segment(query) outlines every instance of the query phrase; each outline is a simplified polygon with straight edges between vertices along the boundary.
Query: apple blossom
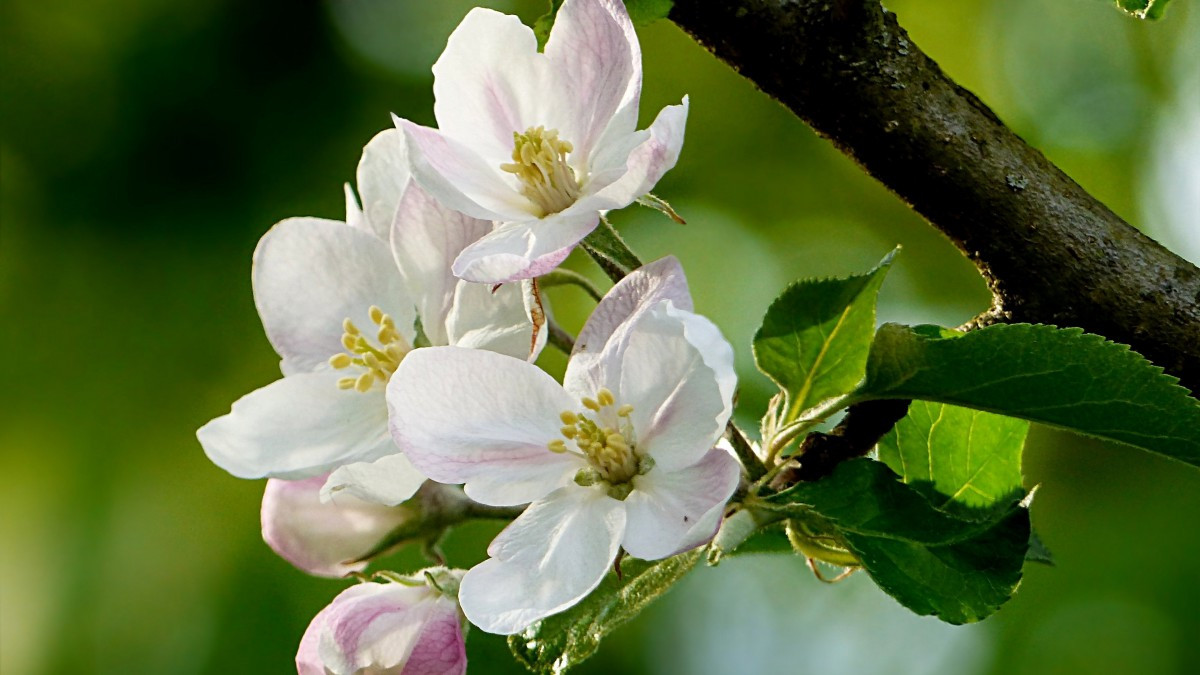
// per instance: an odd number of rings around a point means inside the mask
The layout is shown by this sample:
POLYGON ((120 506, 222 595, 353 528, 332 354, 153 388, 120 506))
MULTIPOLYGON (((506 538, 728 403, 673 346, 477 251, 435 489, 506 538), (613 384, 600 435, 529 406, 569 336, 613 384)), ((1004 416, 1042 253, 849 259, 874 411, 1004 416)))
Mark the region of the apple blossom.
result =
POLYGON ((211 460, 237 477, 299 479, 330 473, 324 496, 343 487, 364 500, 392 505, 409 498, 424 480, 398 451, 388 433, 384 386, 400 362, 416 347, 429 344, 491 349, 516 356, 535 355, 545 341, 532 327, 519 284, 497 289, 458 280, 450 272, 450 264, 461 249, 485 234, 491 225, 443 208, 408 179, 402 133, 391 129, 376 136, 366 147, 357 174, 364 205, 360 211, 348 188, 347 222, 295 217, 276 224, 261 240, 254 254, 253 281, 255 300, 269 340, 281 357, 283 378, 235 401, 231 412, 206 424, 196 434, 211 460))
POLYGON ((385 583, 362 583, 343 591, 312 620, 301 641, 296 660, 298 675, 358 675, 366 673, 381 675, 460 675, 466 671, 463 616, 454 598, 462 571, 436 568, 415 576, 385 583))
POLYGON ((408 139, 413 177, 442 204, 472 216, 497 222, 494 230, 462 251, 452 266, 456 276, 476 282, 499 283, 538 276, 556 267, 577 243, 597 226, 601 212, 626 206, 648 193, 677 160, 683 142, 688 102, 664 108, 647 130, 636 130, 642 71, 640 47, 624 5, 620 0, 565 0, 560 9, 543 53, 539 52, 534 32, 515 17, 480 8, 471 10, 450 37, 445 50, 433 67, 437 130, 395 118, 408 139))
POLYGON ((598 338, 570 360, 562 386, 532 364, 498 354, 447 346, 419 351, 404 361, 389 384, 387 397, 393 436, 415 466, 436 482, 465 483, 466 494, 480 503, 500 506, 533 503, 488 546, 489 559, 467 572, 459 598, 470 621, 489 633, 514 633, 579 601, 598 585, 621 548, 636 558, 660 559, 699 545, 713 536, 725 504, 738 484, 740 467, 728 451, 714 447, 730 415, 734 381, 732 350, 709 320, 675 306, 672 297, 690 305, 682 279, 662 274, 678 265, 670 259, 640 272, 613 288, 582 333, 598 338))

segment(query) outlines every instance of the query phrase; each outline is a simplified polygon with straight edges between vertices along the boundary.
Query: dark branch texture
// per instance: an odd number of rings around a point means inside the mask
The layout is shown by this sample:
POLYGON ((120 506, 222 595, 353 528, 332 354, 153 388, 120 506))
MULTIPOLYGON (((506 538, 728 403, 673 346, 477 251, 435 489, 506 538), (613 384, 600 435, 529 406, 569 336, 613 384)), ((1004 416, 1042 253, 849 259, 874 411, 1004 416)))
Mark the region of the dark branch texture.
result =
POLYGON ((999 321, 1044 323, 1079 327, 1129 345, 1180 379, 1193 392, 1200 392, 1200 270, 1127 224, 1003 124, 983 102, 955 83, 910 40, 893 15, 873 0, 676 0, 669 17, 704 46, 796 114, 924 216, 975 263, 996 297, 991 315, 999 321))

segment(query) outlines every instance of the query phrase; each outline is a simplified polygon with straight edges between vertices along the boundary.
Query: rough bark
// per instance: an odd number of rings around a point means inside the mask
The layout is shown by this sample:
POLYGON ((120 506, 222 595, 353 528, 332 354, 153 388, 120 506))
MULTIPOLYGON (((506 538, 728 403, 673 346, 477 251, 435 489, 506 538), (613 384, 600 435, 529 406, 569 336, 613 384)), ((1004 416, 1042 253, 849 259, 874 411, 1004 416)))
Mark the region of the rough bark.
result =
POLYGON ((669 17, 695 39, 813 127, 942 231, 975 263, 996 296, 992 316, 1001 321, 1077 326, 1129 345, 1177 377, 1193 392, 1200 392, 1200 270, 1127 224, 1004 125, 984 103, 954 82, 912 42, 891 13, 872 0, 676 0, 669 17))

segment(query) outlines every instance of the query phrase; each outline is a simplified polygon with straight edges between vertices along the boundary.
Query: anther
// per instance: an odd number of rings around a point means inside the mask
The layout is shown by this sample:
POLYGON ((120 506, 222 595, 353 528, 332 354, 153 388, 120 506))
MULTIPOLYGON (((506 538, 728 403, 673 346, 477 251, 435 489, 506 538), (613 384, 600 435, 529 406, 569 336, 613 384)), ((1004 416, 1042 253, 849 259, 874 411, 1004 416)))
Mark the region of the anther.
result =
POLYGON ((567 452, 567 449, 564 441, 560 439, 556 439, 549 442, 547 446, 550 451, 557 454, 561 454, 567 452))
POLYGON ((622 404, 618 409, 616 414, 620 417, 627 417, 631 414, 633 410, 633 406, 630 404, 622 404))
POLYGON ((345 377, 338 379, 337 384, 338 388, 342 390, 348 390, 354 388, 357 382, 357 378, 351 377, 345 377))
POLYGON ((332 356, 329 360, 329 364, 336 369, 343 369, 352 365, 352 357, 344 353, 343 353, 332 356))
POLYGON ((597 401, 588 397, 584 397, 581 399, 582 405, 587 408, 594 411, 599 411, 601 406, 597 401))
POLYGON ((578 432, 577 428, 573 426, 562 426, 561 431, 562 435, 568 439, 574 439, 578 432))
POLYGON ((359 334, 359 330, 348 317, 343 322, 342 326, 345 333, 352 336, 355 336, 359 334))
POLYGON ((364 393, 370 389, 373 383, 374 377, 373 373, 367 372, 360 375, 355 384, 355 388, 359 393, 364 393))
POLYGON ((560 418, 563 423, 567 425, 572 425, 576 424, 579 420, 578 416, 574 413, 570 411, 565 411, 560 414, 560 418))
POLYGON ((381 324, 385 315, 384 312, 377 306, 373 305, 368 309, 370 318, 373 322, 377 324, 381 324))
POLYGON ((615 398, 612 392, 606 388, 601 388, 597 393, 597 400, 600 406, 607 406, 611 405, 615 402, 615 398))

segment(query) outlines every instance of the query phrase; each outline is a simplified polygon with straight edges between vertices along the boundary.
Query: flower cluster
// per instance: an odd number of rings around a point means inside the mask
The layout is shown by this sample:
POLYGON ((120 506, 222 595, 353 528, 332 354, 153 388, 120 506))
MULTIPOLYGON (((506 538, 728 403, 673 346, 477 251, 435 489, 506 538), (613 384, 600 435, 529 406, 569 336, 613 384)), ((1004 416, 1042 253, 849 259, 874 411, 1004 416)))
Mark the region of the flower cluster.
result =
POLYGON ((479 8, 467 14, 434 67, 436 130, 401 120, 366 144, 343 221, 296 217, 279 222, 262 239, 254 255, 253 294, 268 337, 281 358, 283 378, 247 395, 197 433, 211 461, 240 478, 268 478, 262 506, 263 539, 282 557, 312 575, 361 578, 315 617, 296 655, 299 673, 463 673, 464 619, 487 632, 510 634, 574 605, 596 588, 622 553, 652 561, 697 547, 712 538, 741 474, 739 463, 718 441, 733 410, 733 351, 713 324, 695 312, 679 261, 669 257, 633 270, 601 299, 576 340, 561 384, 533 363, 547 341, 547 310, 535 279, 551 271, 596 227, 603 213, 641 199, 676 161, 682 142, 688 102, 665 108, 647 130, 635 129, 641 84, 641 49, 620 0, 565 0, 543 52, 530 29, 512 17, 479 8), (448 525, 482 511, 516 518, 488 547, 489 559, 467 571, 433 568, 410 578, 386 572, 363 575, 370 558, 405 541, 433 542, 448 525))

